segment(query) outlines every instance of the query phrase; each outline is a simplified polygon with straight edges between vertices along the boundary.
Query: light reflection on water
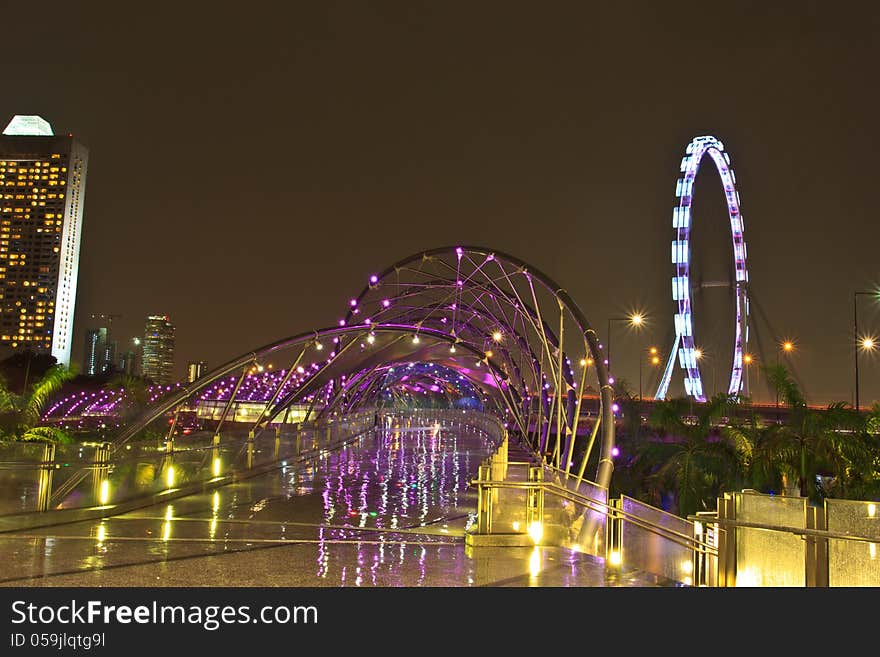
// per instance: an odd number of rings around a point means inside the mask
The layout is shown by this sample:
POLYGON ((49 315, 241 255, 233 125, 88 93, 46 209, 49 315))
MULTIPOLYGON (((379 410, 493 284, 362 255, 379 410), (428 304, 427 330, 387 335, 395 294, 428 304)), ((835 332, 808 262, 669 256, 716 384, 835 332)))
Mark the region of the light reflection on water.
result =
POLYGON ((276 471, 211 491, 115 518, 90 523, 85 531, 86 544, 66 543, 65 556, 55 549, 55 539, 46 536, 33 551, 32 571, 46 573, 73 566, 77 570, 101 569, 127 562, 161 562, 187 554, 249 549, 252 541, 302 540, 313 546, 317 577, 334 585, 386 585, 422 583, 439 569, 455 573, 469 568, 467 559, 450 559, 450 539, 449 529, 462 530, 475 509, 475 492, 466 492, 480 464, 496 447, 485 432, 450 421, 416 420, 386 425, 349 444, 348 448, 332 451, 306 465, 290 464, 276 471))
MULTIPOLYGON (((473 504, 460 508, 459 503, 468 500, 459 494, 469 486, 479 464, 494 448, 487 435, 472 428, 438 422, 422 427, 417 423, 380 428, 349 450, 332 453, 322 461, 313 479, 320 485, 324 524, 335 527, 320 529, 317 559, 317 575, 324 579, 331 575, 333 541, 363 536, 361 532, 347 530, 340 527, 389 529, 412 529, 432 524, 450 517, 455 518, 462 529, 473 504)), ((412 536, 412 540, 391 545, 398 551, 397 560, 387 561, 387 537, 376 534, 371 541, 357 542, 356 566, 338 564, 338 575, 341 585, 378 584, 380 569, 400 571, 410 555, 418 570, 418 583, 423 583, 430 562, 429 549, 431 542, 447 540, 447 536, 412 536)), ((448 521, 443 523, 440 532, 448 532, 448 521)), ((393 540, 406 539, 406 535, 397 535, 393 540)))

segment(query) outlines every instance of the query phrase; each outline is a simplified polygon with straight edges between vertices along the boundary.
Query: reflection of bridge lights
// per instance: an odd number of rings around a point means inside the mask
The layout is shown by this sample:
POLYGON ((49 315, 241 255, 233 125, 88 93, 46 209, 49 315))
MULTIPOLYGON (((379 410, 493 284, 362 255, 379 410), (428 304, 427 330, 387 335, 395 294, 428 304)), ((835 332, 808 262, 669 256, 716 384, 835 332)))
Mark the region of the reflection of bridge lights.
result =
POLYGON ((97 527, 96 538, 96 542, 100 545, 105 541, 106 537, 106 528, 103 522, 97 527))
POLYGON ((530 577, 535 578, 540 574, 541 568, 541 555, 539 546, 535 546, 530 556, 529 563, 529 567, 530 577))
POLYGON ((219 457, 213 459, 212 467, 213 477, 219 477, 221 472, 221 461, 219 457))
POLYGON ((608 561, 611 566, 620 566, 622 562, 622 557, 620 551, 615 550, 610 553, 608 561))
POLYGON ((691 575, 693 572, 693 564, 691 560, 686 560, 681 563, 681 568, 682 572, 686 575, 691 575))
POLYGON ((168 488, 174 487, 175 475, 175 469, 173 465, 169 465, 166 472, 166 483, 168 488))
POLYGON ((100 485, 99 498, 99 502, 102 506, 107 504, 109 500, 110 491, 109 486, 109 480, 103 480, 100 485))
POLYGON ((867 505, 867 509, 868 517, 873 518, 875 517, 876 513, 876 504, 871 503, 867 505))

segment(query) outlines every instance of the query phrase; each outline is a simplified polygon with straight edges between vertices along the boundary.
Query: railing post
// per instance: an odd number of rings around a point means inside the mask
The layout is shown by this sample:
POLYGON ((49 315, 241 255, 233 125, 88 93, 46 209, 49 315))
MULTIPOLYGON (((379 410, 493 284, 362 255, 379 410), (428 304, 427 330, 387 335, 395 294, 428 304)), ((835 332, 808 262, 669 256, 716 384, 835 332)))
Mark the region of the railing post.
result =
POLYGON ((537 483, 538 485, 529 488, 527 495, 526 526, 528 532, 535 522, 540 523, 543 528, 544 516, 544 489, 542 485, 543 479, 543 466, 529 467, 528 479, 530 483, 537 483))
POLYGON ((491 523, 492 513, 492 490, 482 482, 490 481, 491 473, 491 466, 481 465, 478 470, 478 498, 477 521, 477 533, 482 534, 490 534, 492 529, 491 523))
POLYGON ((276 426, 275 434, 274 453, 274 459, 276 460, 280 458, 281 434, 281 426, 280 424, 276 426))
MULTIPOLYGON (((829 539, 822 537, 816 537, 816 563, 817 567, 816 584, 817 587, 829 587, 829 539)), ((816 529, 826 531, 828 530, 828 505, 823 503, 823 507, 816 510, 816 529)))
POLYGON ((93 492, 93 499, 97 505, 102 506, 106 505, 109 500, 109 480, 108 482, 110 445, 107 443, 101 443, 95 447, 94 462, 92 470, 93 492))
MULTIPOLYGON (((828 587, 828 559, 827 538, 805 534, 805 583, 807 587, 828 587)), ((827 523, 825 506, 821 509, 809 505, 806 510, 806 521, 805 525, 806 529, 822 530, 826 529, 827 523)))
POLYGON ((218 477, 221 473, 220 450, 220 434, 215 434, 212 440, 211 457, 212 455, 211 464, 211 469, 213 477, 218 477))
POLYGON ((56 447, 54 443, 45 443, 43 448, 42 461, 40 466, 39 475, 37 511, 46 511, 49 509, 52 492, 53 475, 56 467, 55 460, 56 447))
MULTIPOLYGON (((736 527, 719 521, 717 538, 718 552, 718 586, 723 587, 734 587, 736 583, 736 527)), ((728 494, 718 499, 718 521, 736 520, 735 502, 734 498, 728 494)))
POLYGON ((247 468, 250 469, 253 467, 254 459, 254 430, 252 429, 248 432, 248 436, 246 441, 247 453, 247 468))
POLYGON ((619 511, 621 507, 622 500, 619 498, 608 500, 608 513, 606 523, 606 552, 605 554, 606 562, 613 566, 621 565, 623 556, 622 551, 622 517, 619 511))

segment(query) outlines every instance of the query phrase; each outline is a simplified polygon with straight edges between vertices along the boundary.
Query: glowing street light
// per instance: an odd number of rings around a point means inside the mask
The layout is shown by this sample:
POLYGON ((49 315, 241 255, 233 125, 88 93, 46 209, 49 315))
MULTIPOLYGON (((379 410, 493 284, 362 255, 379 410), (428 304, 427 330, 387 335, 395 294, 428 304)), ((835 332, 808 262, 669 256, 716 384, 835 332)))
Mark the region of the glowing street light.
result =
POLYGON ((872 351, 875 344, 874 338, 870 337, 859 339, 858 315, 858 296, 872 296, 876 300, 880 300, 880 291, 875 291, 870 292, 866 291, 855 291, 853 297, 853 305, 854 313, 853 317, 854 357, 854 373, 855 377, 854 404, 856 411, 860 411, 859 384, 859 347, 863 350, 868 351, 872 351), (870 346, 866 348, 865 341, 870 341, 870 346))
POLYGON ((641 312, 636 311, 625 317, 613 317, 608 319, 607 336, 607 345, 608 347, 606 359, 606 363, 610 374, 611 360, 611 339, 612 335, 611 330, 611 326, 612 322, 620 321, 628 323, 629 326, 639 329, 646 323, 646 316, 641 312))
MULTIPOLYGON (((657 348, 652 346, 647 351, 647 353, 650 357, 650 363, 655 366, 660 363, 660 359, 657 348)), ((642 401, 642 364, 644 353, 640 351, 639 366, 639 400, 642 401)))
POLYGON ((749 380, 750 366, 753 363, 754 357, 750 354, 747 353, 743 355, 743 362, 745 366, 745 386, 744 388, 746 396, 751 397, 751 392, 749 380))
MULTIPOLYGON (((779 348, 776 353, 776 361, 777 367, 779 364, 779 353, 790 354, 794 352, 796 348, 793 340, 789 339, 785 339, 781 344, 780 342, 779 348)), ((779 392, 777 388, 776 393, 776 406, 778 409, 779 403, 779 392)))

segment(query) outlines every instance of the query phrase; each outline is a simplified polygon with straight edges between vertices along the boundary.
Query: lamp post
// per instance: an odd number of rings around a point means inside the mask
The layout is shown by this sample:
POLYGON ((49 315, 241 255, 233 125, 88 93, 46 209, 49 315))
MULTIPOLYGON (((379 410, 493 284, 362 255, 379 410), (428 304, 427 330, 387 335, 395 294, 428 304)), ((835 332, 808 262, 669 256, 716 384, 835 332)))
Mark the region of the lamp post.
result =
POLYGON ((853 325, 854 371, 855 380, 854 401, 854 406, 857 413, 860 409, 859 380, 859 349, 871 351, 876 347, 873 338, 865 338, 860 341, 858 329, 858 297, 863 295, 878 297, 878 292, 856 291, 853 296, 854 321, 853 325))
MULTIPOLYGON (((708 356, 700 349, 698 348, 694 350, 694 354, 695 358, 699 361, 710 360, 708 356)), ((712 396, 714 396, 716 391, 715 365, 713 360, 712 367, 712 396)))
POLYGON ((753 362, 753 358, 751 354, 745 354, 743 357, 743 362, 745 366, 745 384, 744 389, 746 397, 750 397, 750 391, 749 378, 750 366, 753 362))
MULTIPOLYGON (((660 358, 657 347, 651 346, 647 352, 647 355, 650 356, 650 364, 654 366, 659 365, 660 361, 660 358)), ((643 360, 646 354, 644 350, 640 351, 639 370, 639 401, 642 402, 642 368, 643 360)))
MULTIPOLYGON (((780 352, 787 354, 793 352, 795 347, 793 341, 789 340, 785 340, 778 348, 776 354, 776 364, 778 368, 779 362, 779 356, 780 352)), ((776 400, 775 405, 778 410, 779 404, 779 393, 778 386, 776 386, 776 400)))
POLYGON ((644 323, 645 319, 643 314, 639 312, 636 312, 626 317, 613 317, 608 319, 607 334, 607 368, 610 376, 611 368, 611 336, 612 338, 611 328, 612 322, 621 321, 626 322, 632 327, 640 328, 644 323))

